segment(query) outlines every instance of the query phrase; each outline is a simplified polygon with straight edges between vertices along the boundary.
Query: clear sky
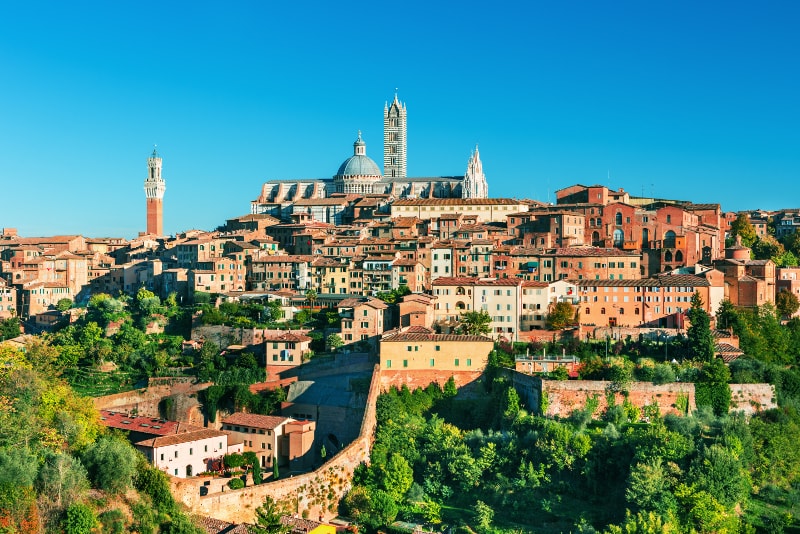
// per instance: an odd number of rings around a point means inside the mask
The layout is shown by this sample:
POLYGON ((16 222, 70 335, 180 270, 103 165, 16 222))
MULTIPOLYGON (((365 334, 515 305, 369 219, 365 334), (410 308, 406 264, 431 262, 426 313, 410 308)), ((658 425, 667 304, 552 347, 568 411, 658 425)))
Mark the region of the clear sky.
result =
POLYGON ((382 166, 382 111, 396 89, 408 108, 408 176, 463 175, 471 150, 478 142, 491 196, 554 200, 553 191, 574 184, 602 184, 639 194, 721 204, 724 210, 800 208, 800 2, 677 1, 359 2, 49 1, 4 1, 0 9, 0 227, 16 227, 23 236, 81 233, 85 235, 132 237, 145 228, 144 182, 147 157, 157 143, 166 184, 164 227, 171 234, 193 228, 212 229, 231 217, 246 214, 266 179, 330 178, 351 152, 358 130, 362 130, 369 156, 382 166))

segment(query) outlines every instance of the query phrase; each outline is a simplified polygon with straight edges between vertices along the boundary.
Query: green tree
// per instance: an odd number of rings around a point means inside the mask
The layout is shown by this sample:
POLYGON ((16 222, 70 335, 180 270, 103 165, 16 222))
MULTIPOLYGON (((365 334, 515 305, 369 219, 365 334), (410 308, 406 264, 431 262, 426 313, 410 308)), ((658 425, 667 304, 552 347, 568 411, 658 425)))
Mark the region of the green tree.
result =
POLYGON ((318 295, 316 290, 312 289, 308 289, 305 294, 305 298, 309 303, 313 310, 314 306, 314 305, 318 298, 318 295))
POLYGON ((699 488, 706 490, 722 504, 730 509, 737 504, 743 504, 750 490, 748 477, 738 457, 731 451, 719 444, 714 444, 702 450, 702 454, 695 460, 689 474, 694 478, 699 488))
POLYGON ((123 439, 112 435, 102 437, 87 448, 82 457, 84 464, 88 471, 90 479, 96 487, 114 493, 122 493, 132 485, 133 479, 136 474, 137 460, 136 451, 123 439))
POLYGON ((695 292, 691 300, 691 308, 686 314, 691 324, 687 332, 689 347, 689 356, 697 361, 708 362, 714 358, 715 349, 714 339, 710 329, 710 317, 703 307, 703 301, 700 296, 699 292, 695 292))
POLYGON ((251 527, 251 531, 260 534, 287 534, 291 531, 291 527, 281 521, 281 517, 288 514, 286 507, 275 501, 271 496, 266 496, 264 502, 256 510, 256 521, 255 525, 251 527))
POLYGON ((330 349, 330 350, 334 352, 340 348, 344 345, 344 341, 342 339, 338 334, 332 333, 326 339, 326 343, 330 349))
POLYGON ((712 358, 712 360, 704 364, 698 376, 698 379, 695 385, 696 391, 696 403, 698 407, 703 406, 707 406, 711 407, 715 415, 720 416, 728 413, 730 407, 731 397, 731 391, 728 383, 730 379, 730 372, 724 362, 721 358, 712 358))
POLYGON ((754 241, 752 249, 755 259, 762 260, 772 259, 773 261, 777 263, 776 259, 779 259, 786 252, 783 245, 772 236, 766 235, 754 241))
POLYGON ((392 453, 389 458, 388 462, 380 468, 381 474, 380 478, 382 488, 391 496, 394 501, 399 502, 407 492, 413 483, 413 471, 407 460, 400 453, 392 453))
POLYGON ((492 320, 487 310, 482 310, 480 311, 469 311, 461 313, 459 328, 459 333, 466 335, 488 335, 491 331, 490 324, 492 320))
POLYGON ((477 500, 472 507, 472 511, 475 523, 479 529, 486 530, 490 529, 493 521, 495 512, 493 508, 481 500, 477 500))
POLYGON ((36 487, 42 501, 56 509, 60 509, 71 505, 79 500, 89 487, 86 470, 80 462, 71 455, 62 453, 50 453, 39 470, 36 487))
POLYGON ((742 246, 751 247, 757 238, 756 231, 751 222, 747 213, 739 213, 736 219, 731 223, 730 232, 730 236, 734 238, 738 236, 740 238, 742 246))
POLYGON ((58 301, 56 305, 56 309, 63 312, 69 310, 72 306, 73 303, 71 299, 65 298, 63 298, 58 301))
POLYGON ((82 503, 75 503, 67 508, 65 517, 62 524, 65 534, 91 534, 92 530, 96 527, 98 523, 97 518, 93 509, 87 505, 82 503))
POLYGON ((775 301, 775 305, 779 313, 783 316, 793 316, 800 308, 800 301, 795 294, 783 288, 776 296, 775 301))
POLYGON ((4 320, 0 320, 0 341, 8 339, 14 338, 20 335, 21 331, 21 325, 18 317, 12 317, 4 320))
POLYGON ((546 323, 548 328, 556 330, 561 329, 573 324, 575 315, 575 311, 572 305, 564 301, 556 303, 548 315, 546 323))

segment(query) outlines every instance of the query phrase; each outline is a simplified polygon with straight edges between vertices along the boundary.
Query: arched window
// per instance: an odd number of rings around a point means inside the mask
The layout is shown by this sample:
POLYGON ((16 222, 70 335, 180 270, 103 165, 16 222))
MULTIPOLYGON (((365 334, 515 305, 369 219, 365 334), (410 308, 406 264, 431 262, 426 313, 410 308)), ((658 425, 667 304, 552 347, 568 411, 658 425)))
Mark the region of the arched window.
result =
POLYGON ((639 309, 637 306, 634 311, 634 312, 637 316, 640 312, 639 313, 639 309))
POLYGON ((682 262, 683 260, 683 256, 682 251, 678 250, 675 254, 675 261, 678 262, 682 262))
POLYGON ((665 254, 664 256, 664 260, 666 263, 670 263, 673 261, 673 257, 672 252, 668 250, 665 254))
POLYGON ((675 246, 676 235, 674 231, 670 230, 665 233, 664 238, 664 245, 663 243, 664 248, 674 248, 675 246))
POLYGON ((464 302, 460 301, 459 300, 456 304, 456 309, 458 310, 462 310, 466 309, 466 306, 464 302))
POLYGON ((618 225, 622 225, 622 214, 621 212, 617 212, 615 218, 615 224, 618 225))
POLYGON ((650 248, 649 241, 649 231, 647 228, 643 228, 642 231, 642 239, 641 248, 644 249, 648 249, 650 248))
POLYGON ((606 313, 606 309, 603 307, 602 309, 601 307, 600 313, 603 315, 607 314, 606 313))
POLYGON ((599 242, 600 241, 600 237, 599 232, 595 231, 592 234, 592 244, 596 246, 599 242))
POLYGON ((465 294, 465 290, 464 287, 458 287, 456 291, 456 295, 463 295, 465 294))
POLYGON ((586 307, 588 308, 585 308, 585 314, 588 315, 590 314, 590 308, 586 307))
POLYGON ((619 229, 615 229, 613 233, 614 246, 622 246, 624 238, 623 230, 619 229))

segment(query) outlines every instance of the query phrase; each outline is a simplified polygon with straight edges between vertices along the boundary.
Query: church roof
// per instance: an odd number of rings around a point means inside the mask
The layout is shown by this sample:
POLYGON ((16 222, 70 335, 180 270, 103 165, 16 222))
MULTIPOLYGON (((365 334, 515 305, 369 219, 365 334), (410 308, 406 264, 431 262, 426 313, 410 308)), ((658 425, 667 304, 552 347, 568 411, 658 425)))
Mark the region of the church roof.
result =
POLYGON ((336 173, 337 176, 374 176, 381 177, 381 172, 377 165, 372 159, 365 155, 354 155, 343 162, 336 173))
POLYGON ((370 176, 380 178, 382 174, 376 163, 366 155, 366 145, 361 136, 361 132, 359 131, 357 140, 354 143, 354 155, 343 162, 337 171, 336 176, 370 176))

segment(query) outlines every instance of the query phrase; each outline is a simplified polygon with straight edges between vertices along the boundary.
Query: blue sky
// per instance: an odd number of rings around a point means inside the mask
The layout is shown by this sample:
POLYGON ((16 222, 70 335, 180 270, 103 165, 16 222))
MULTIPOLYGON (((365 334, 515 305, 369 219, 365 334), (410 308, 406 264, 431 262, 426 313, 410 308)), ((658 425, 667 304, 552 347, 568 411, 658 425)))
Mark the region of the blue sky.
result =
POLYGON ((796 2, 339 2, 96 2, 6 2, 0 9, 0 227, 15 227, 26 236, 68 233, 131 237, 144 228, 146 159, 155 143, 164 160, 166 233, 194 228, 213 229, 227 218, 247 213, 264 180, 331 177, 349 155, 358 130, 362 130, 369 155, 382 165, 382 110, 397 88, 408 109, 408 171, 410 176, 463 175, 471 149, 478 142, 491 195, 553 200, 553 191, 577 183, 606 185, 639 194, 722 204, 723 210, 800 208, 800 3, 796 2))

